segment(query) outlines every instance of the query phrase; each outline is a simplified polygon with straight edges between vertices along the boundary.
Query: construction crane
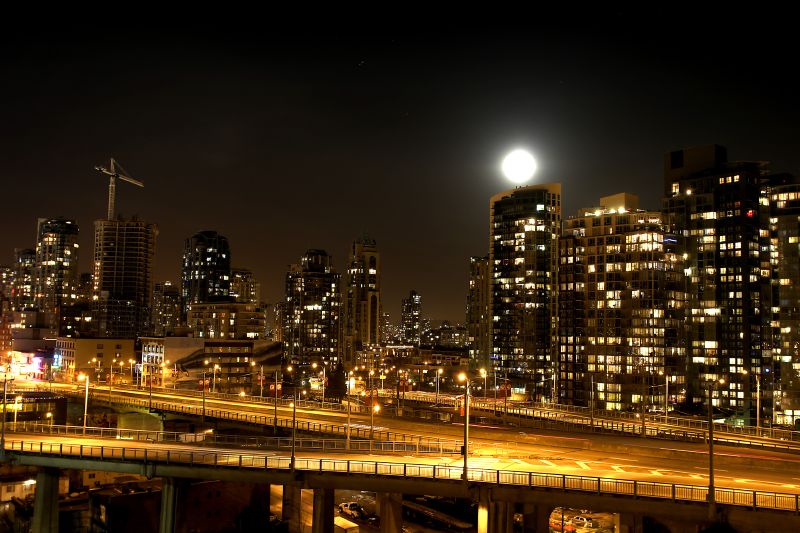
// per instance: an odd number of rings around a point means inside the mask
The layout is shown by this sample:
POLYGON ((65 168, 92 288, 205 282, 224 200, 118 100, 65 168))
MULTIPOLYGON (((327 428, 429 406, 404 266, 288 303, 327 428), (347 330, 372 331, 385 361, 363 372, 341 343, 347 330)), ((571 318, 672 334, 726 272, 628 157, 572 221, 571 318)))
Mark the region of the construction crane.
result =
POLYGON ((110 162, 110 170, 100 166, 95 166, 94 169, 101 173, 109 176, 108 214, 108 220, 114 220, 115 202, 115 188, 116 178, 123 180, 140 187, 144 187, 143 183, 124 174, 117 171, 118 166, 124 173, 125 171, 123 167, 111 157, 110 162))

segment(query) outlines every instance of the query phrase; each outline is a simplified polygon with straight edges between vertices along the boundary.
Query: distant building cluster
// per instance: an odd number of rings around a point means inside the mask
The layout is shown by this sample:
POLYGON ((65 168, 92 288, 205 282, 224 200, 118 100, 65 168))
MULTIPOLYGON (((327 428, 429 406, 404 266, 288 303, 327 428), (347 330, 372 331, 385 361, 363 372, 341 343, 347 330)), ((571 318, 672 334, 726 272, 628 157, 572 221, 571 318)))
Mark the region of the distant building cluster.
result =
POLYGON ((78 273, 78 227, 72 219, 38 219, 34 247, 14 250, 14 265, 0 267, 0 351, 6 368, 51 379, 73 379, 79 371, 105 377, 128 369, 129 379, 140 382, 210 382, 232 390, 263 390, 274 371, 272 394, 279 390, 278 374, 296 365, 300 373, 325 373, 339 367, 378 378, 436 386, 445 367, 471 368, 486 389, 502 387, 528 399, 626 411, 692 410, 710 402, 727 418, 747 423, 795 424, 800 415, 800 181, 792 175, 770 173, 765 162, 728 161, 726 149, 715 145, 670 152, 665 156, 662 206, 642 209, 635 194, 612 191, 595 205, 564 217, 560 183, 520 186, 489 198, 489 232, 486 253, 469 258, 464 325, 436 320, 423 314, 422 295, 413 289, 398 303, 398 320, 392 321, 383 295, 381 254, 376 241, 366 236, 354 240, 341 273, 326 250, 309 249, 286 272, 283 299, 271 306, 260 301, 260 286, 250 270, 233 266, 229 240, 215 231, 201 231, 185 239, 180 280, 154 282, 152 271, 158 228, 152 223, 119 217, 96 221, 93 272, 78 273))

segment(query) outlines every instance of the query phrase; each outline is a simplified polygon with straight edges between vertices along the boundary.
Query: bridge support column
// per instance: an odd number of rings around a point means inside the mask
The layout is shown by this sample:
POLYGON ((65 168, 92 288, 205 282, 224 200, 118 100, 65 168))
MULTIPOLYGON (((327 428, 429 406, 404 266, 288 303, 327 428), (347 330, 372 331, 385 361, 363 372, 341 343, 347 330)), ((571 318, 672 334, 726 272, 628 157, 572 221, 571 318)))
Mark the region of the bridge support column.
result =
POLYGON ((489 509, 489 515, 490 533, 513 533, 513 514, 514 510, 513 503, 502 501, 491 502, 489 509))
POLYGON ((315 488, 313 491, 313 506, 312 533, 333 533, 334 527, 334 489, 324 488, 315 488))
POLYGON ((37 472, 34 506, 34 512, 31 531, 44 531, 57 533, 59 524, 58 519, 59 515, 58 494, 59 469, 51 468, 44 468, 37 472))
POLYGON ((622 513, 620 516, 620 522, 618 530, 621 533, 643 533, 642 516, 628 513, 622 513))
POLYGON ((527 503, 522 505, 523 523, 523 529, 524 533, 535 533, 541 531, 548 531, 549 525, 549 517, 551 510, 549 507, 527 503))
POLYGON ((289 533, 300 533, 302 530, 302 491, 301 487, 292 485, 284 485, 282 499, 282 519, 288 522, 289 533))
POLYGON ((381 533, 401 533, 402 529, 402 494, 398 493, 377 493, 376 497, 377 511, 380 518, 380 527, 381 533))
POLYGON ((178 502, 182 494, 185 483, 182 479, 168 477, 162 479, 159 533, 173 533, 175 530, 178 502))
POLYGON ((485 490, 481 490, 478 503, 477 526, 477 533, 488 533, 489 529, 489 510, 490 502, 489 504, 488 494, 485 490))

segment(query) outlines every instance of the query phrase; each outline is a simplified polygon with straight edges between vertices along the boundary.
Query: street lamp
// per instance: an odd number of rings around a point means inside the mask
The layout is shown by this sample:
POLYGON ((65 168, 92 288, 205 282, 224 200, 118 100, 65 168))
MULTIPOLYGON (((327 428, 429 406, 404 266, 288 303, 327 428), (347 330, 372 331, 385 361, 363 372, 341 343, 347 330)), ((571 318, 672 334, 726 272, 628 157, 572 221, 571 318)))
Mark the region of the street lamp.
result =
POLYGON ((23 399, 22 396, 17 396, 15 397, 14 408, 14 429, 16 432, 17 420, 17 414, 20 408, 20 406, 19 402, 23 399))
POLYGON ((439 368, 436 373, 436 405, 438 405, 439 398, 439 394, 440 384, 439 386, 440 375, 443 373, 443 369, 439 368))
POLYGON ((52 416, 52 412, 47 412, 46 414, 46 418, 47 418, 49 422, 49 425, 52 429, 53 420, 52 416))
POLYGON ((130 384, 133 385, 134 381, 134 370, 133 366, 135 362, 133 359, 129 359, 128 361, 130 365, 130 384))
POLYGON ((488 391, 487 382, 488 374, 485 368, 481 368, 480 371, 481 376, 484 378, 484 398, 488 397, 488 391))
POLYGON ((353 373, 354 372, 350 370, 346 385, 347 416, 346 441, 346 449, 349 450, 350 449, 351 427, 351 411, 350 388, 353 373))
POLYGON ((297 392, 295 388, 293 391, 293 396, 294 400, 291 404, 293 410, 292 413, 292 434, 291 449, 290 470, 293 474, 295 470, 295 458, 296 436, 296 407, 298 399, 297 398, 297 392))
POLYGON ((713 454, 713 392, 715 383, 722 384, 726 383, 723 378, 716 381, 711 379, 708 383, 708 434, 709 456, 709 485, 707 498, 709 503, 708 516, 711 521, 716 520, 716 509, 715 494, 714 477, 713 454))
POLYGON ((664 371, 659 371, 659 375, 664 375, 665 379, 665 424, 668 423, 668 418, 669 396, 669 375, 664 371))
POLYGON ((84 379, 85 381, 85 404, 83 422, 83 434, 85 437, 86 431, 88 412, 88 401, 89 383, 90 381, 88 373, 86 374, 80 374, 78 377, 79 380, 84 379))
MULTIPOLYGON (((760 434, 760 413, 761 415, 760 406, 760 402, 761 398, 760 391, 760 377, 759 373, 755 373, 756 383, 756 388, 757 390, 756 394, 757 398, 756 399, 757 403, 756 416, 756 422, 757 434, 761 435, 760 434)), ((748 374, 748 370, 743 370, 742 373, 744 374, 748 374)))
MULTIPOLYGON (((3 389, 3 395, 2 400, 3 404, 2 417, 2 423, 1 421, 2 428, 0 431, 0 452, 5 453, 5 422, 6 418, 7 390, 7 384, 8 380, 7 376, 7 372, 4 372, 3 389)), ((11 381, 13 382, 13 377, 11 381)))
MULTIPOLYGON (((325 399, 325 387, 326 375, 326 371, 324 363, 320 366, 322 366, 322 373, 323 377, 322 384, 322 403, 324 403, 325 399)), ((317 365, 316 361, 315 363, 312 363, 312 368, 316 369, 318 365, 317 365)))
POLYGON ((370 412, 371 417, 370 418, 370 436, 369 438, 371 442, 373 438, 374 426, 374 414, 380 412, 381 408, 378 403, 374 403, 371 407, 370 412))
POLYGON ((464 438, 463 453, 464 459, 463 470, 463 474, 462 478, 464 482, 468 482, 468 449, 469 427, 469 405, 470 383, 467 374, 463 372, 458 375, 459 381, 465 382, 465 387, 464 402, 465 406, 464 411, 464 438))

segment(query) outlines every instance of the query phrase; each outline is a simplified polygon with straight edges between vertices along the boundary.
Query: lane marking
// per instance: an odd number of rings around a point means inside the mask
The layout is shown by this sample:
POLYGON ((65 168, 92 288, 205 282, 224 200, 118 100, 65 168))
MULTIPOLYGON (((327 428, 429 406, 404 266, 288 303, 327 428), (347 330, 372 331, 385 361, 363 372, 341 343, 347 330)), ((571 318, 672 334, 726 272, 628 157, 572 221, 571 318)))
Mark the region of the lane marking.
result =
POLYGON ((543 459, 539 459, 539 461, 547 465, 554 467, 558 466, 557 465, 551 461, 543 459))
POLYGON ((581 461, 576 461, 576 464, 585 470, 589 470, 592 468, 585 463, 581 461))
POLYGON ((616 471, 619 472, 625 472, 622 467, 621 467, 617 465, 611 465, 611 468, 616 471))

